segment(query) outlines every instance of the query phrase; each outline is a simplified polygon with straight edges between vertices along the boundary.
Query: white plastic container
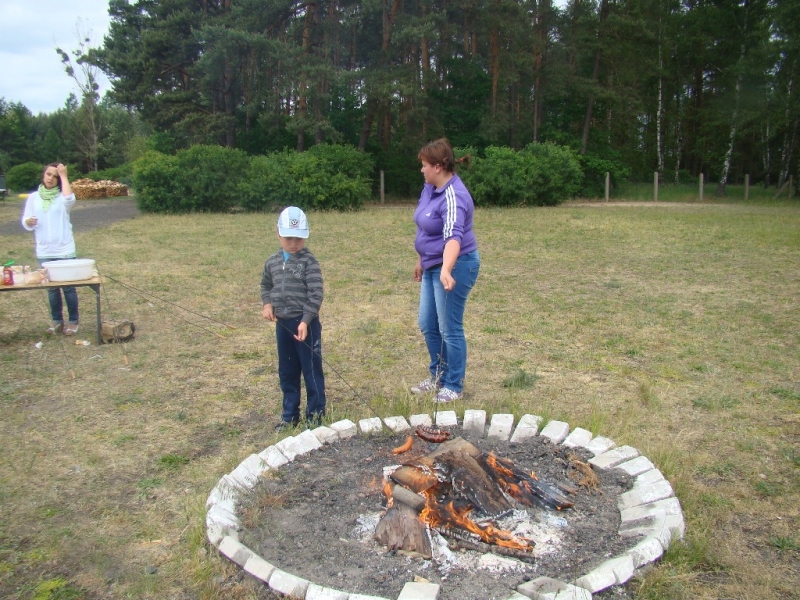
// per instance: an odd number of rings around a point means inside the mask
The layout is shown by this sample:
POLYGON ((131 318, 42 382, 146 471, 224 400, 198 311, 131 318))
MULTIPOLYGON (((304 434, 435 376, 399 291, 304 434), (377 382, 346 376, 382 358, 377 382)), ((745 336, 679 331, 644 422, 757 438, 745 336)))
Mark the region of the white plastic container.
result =
POLYGON ((51 282, 72 281, 81 281, 93 278, 95 259, 67 259, 65 260, 43 262, 42 265, 48 271, 48 277, 51 282))

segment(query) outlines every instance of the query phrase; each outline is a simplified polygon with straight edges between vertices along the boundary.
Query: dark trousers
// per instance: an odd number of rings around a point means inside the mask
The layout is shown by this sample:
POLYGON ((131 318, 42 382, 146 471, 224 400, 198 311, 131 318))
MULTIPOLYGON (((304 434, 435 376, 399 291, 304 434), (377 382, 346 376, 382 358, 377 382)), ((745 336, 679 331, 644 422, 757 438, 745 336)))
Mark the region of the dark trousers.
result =
POLYGON ((318 421, 325 414, 326 400, 322 358, 321 353, 321 322, 316 318, 308 325, 308 337, 301 342, 294 339, 301 317, 290 319, 278 319, 276 330, 279 380, 283 396, 282 422, 298 423, 300 416, 301 388, 301 374, 305 382, 307 401, 305 416, 308 422, 318 421))

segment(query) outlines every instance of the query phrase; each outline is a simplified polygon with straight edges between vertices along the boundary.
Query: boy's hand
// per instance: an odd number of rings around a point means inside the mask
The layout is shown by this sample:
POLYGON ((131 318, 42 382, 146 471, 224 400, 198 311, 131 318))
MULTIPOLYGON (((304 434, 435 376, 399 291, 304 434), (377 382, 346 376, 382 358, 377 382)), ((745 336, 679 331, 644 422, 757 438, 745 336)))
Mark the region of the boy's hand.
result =
POLYGON ((293 337, 298 341, 303 341, 306 339, 308 332, 308 324, 304 322, 300 322, 298 326, 297 334, 293 337))
POLYGON ((262 311, 262 317, 270 321, 275 321, 275 316, 273 310, 272 304, 265 304, 262 311))

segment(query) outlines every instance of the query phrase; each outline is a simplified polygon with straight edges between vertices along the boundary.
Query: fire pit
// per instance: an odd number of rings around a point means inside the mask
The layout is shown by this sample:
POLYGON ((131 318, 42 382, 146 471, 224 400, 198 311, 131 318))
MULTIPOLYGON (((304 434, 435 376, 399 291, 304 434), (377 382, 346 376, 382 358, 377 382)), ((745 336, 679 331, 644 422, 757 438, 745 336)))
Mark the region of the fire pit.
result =
POLYGON ((679 504, 663 476, 635 450, 576 427, 570 434, 568 423, 552 421, 539 432, 542 418, 527 414, 515 426, 511 415, 493 415, 487 429, 485 412, 467 410, 460 425, 452 411, 437 414, 437 424, 452 434, 444 444, 433 444, 415 436, 413 426, 432 424, 428 415, 367 420, 356 423, 343 421, 287 438, 242 462, 234 471, 222 477, 208 498, 207 531, 209 539, 226 556, 279 593, 308 600, 347 600, 425 598, 476 600, 552 598, 561 590, 575 598, 591 598, 592 593, 626 582, 638 567, 658 559, 672 540, 683 535, 683 520, 679 504), (403 595, 407 587, 426 588, 429 595, 403 595))

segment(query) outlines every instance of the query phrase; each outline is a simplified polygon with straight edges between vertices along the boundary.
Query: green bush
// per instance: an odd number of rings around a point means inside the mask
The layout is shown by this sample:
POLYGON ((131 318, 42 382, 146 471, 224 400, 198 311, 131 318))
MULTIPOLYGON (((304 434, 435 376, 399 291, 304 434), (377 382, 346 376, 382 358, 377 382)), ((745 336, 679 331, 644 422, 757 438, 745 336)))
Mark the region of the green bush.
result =
POLYGON ((254 211, 272 209, 291 204, 307 209, 330 210, 350 210, 360 208, 370 196, 371 188, 370 175, 374 167, 371 157, 351 146, 321 144, 301 154, 290 150, 252 159, 247 178, 239 185, 240 199, 243 208, 254 211))
POLYGON ((127 185, 132 184, 133 164, 129 162, 119 166, 105 169, 88 173, 86 177, 94 181, 108 180, 121 182, 127 185))
POLYGON ((193 212, 224 212, 236 205, 239 200, 238 189, 248 167, 249 159, 243 151, 217 146, 194 146, 173 156, 150 150, 134 163, 134 173, 133 182, 139 207, 144 212, 180 213, 193 212))
POLYGON ((616 160, 604 158, 590 154, 577 156, 583 172, 583 182, 578 194, 585 198, 599 198, 605 196, 605 173, 609 172, 610 184, 611 189, 618 189, 620 185, 624 184, 630 175, 630 169, 625 167, 616 160))
POLYGON ((485 149, 483 158, 472 156, 471 167, 459 171, 477 206, 549 206, 556 205, 575 195, 580 188, 582 177, 580 165, 573 151, 568 148, 548 143, 544 144, 533 143, 518 152, 506 147, 489 146, 485 149))
POLYGON ((41 182, 44 170, 44 165, 36 162, 26 162, 9 168, 6 174, 6 187, 10 190, 18 192, 30 192, 36 190, 41 182))

